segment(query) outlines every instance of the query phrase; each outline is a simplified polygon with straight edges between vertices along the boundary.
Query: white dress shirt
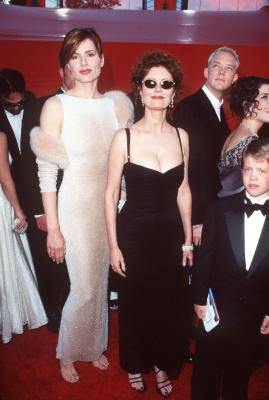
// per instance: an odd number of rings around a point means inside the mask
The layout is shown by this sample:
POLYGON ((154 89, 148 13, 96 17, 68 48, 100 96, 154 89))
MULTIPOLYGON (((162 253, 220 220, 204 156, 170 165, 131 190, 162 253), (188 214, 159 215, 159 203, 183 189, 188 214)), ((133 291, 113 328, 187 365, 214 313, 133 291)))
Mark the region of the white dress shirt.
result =
POLYGON ((202 89, 208 98, 212 105, 216 113, 219 120, 220 122, 221 120, 221 115, 220 110, 223 103, 223 98, 221 101, 213 95, 207 87, 206 85, 203 85, 202 89))
POLYGON ((24 110, 22 110, 19 114, 15 115, 14 115, 6 110, 4 110, 8 120, 13 130, 14 134, 16 138, 17 143, 20 153, 21 151, 21 134, 22 122, 24 110))
MULTIPOLYGON (((249 270, 252 260, 256 250, 261 233, 264 223, 266 216, 267 215, 263 215, 261 211, 256 210, 248 218, 246 214, 244 218, 245 222, 245 255, 246 269, 249 270)), ((257 200, 246 192, 246 196, 250 201, 252 203, 260 204, 264 204, 269 198, 269 196, 259 201, 257 200)))

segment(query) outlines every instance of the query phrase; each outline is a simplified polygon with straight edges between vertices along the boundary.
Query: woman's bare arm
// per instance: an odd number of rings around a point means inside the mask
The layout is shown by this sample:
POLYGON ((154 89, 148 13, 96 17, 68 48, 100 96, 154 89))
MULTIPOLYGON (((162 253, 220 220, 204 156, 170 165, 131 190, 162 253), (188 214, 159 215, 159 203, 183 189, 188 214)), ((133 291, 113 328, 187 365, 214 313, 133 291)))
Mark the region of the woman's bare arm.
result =
POLYGON ((8 148, 7 139, 5 133, 0 132, 0 183, 2 187, 4 193, 14 210, 15 216, 21 219, 25 219, 25 216, 22 210, 18 199, 14 182, 11 175, 8 156, 9 152, 8 153, 8 148))
POLYGON ((108 164, 108 176, 105 197, 105 215, 110 254, 110 263, 114 271, 120 274, 121 276, 125 276, 126 269, 123 257, 118 245, 116 230, 116 226, 117 206, 119 198, 121 178, 125 159, 126 137, 125 130, 120 130, 115 135, 112 142, 109 155, 108 164))

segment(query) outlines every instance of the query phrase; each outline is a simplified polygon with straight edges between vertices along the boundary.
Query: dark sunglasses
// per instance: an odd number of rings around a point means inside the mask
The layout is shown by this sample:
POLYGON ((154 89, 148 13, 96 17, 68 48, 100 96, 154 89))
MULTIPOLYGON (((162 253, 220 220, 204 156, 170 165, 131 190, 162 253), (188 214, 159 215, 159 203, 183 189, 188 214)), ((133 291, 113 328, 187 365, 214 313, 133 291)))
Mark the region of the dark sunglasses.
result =
POLYGON ((5 109, 13 109, 20 108, 24 105, 25 101, 25 99, 22 99, 21 101, 14 103, 6 101, 3 102, 3 105, 5 109))
MULTIPOLYGON (((176 83, 170 80, 161 80, 160 83, 160 85, 163 89, 168 90, 172 88, 175 84, 176 83)), ((146 88, 151 89, 155 88, 157 84, 157 81, 153 79, 147 79, 143 81, 142 80, 142 84, 144 84, 146 88)))

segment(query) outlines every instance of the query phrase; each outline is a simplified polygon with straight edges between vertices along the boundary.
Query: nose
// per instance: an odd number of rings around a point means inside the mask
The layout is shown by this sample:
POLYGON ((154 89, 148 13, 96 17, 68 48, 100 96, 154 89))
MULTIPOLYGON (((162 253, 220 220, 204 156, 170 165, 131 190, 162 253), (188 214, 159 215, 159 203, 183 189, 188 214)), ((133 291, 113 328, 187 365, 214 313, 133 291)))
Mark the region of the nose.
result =
POLYGON ((87 57, 81 57, 81 63, 82 67, 83 65, 87 65, 87 57))
POLYGON ((250 174, 250 180, 253 180, 251 181, 256 180, 257 176, 257 174, 255 170, 252 170, 250 174))
POLYGON ((219 75, 224 75, 225 71, 226 70, 222 67, 220 65, 218 71, 219 75))
POLYGON ((155 87, 155 91, 160 92, 162 90, 161 85, 160 83, 157 83, 155 87))

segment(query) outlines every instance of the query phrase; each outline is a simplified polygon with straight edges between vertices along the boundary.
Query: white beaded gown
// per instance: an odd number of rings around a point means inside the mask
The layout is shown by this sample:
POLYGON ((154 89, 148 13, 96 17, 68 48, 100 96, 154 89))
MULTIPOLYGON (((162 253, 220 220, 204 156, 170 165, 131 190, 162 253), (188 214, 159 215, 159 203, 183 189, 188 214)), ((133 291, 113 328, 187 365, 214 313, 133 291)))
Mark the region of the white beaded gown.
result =
POLYGON ((0 184, 0 282, 0 333, 2 337, 2 343, 8 343, 12 338, 12 334, 23 334, 24 324, 28 324, 29 329, 37 328, 47 323, 47 318, 38 292, 34 268, 26 234, 17 234, 12 231, 14 216, 13 210, 9 202, 5 197, 0 184))
POLYGON ((104 194, 106 181, 108 152, 113 135, 119 127, 126 126, 132 122, 132 106, 127 96, 120 92, 109 92, 112 98, 104 97, 97 99, 83 99, 64 94, 58 95, 63 107, 64 121, 60 139, 56 139, 36 128, 32 133, 32 148, 37 155, 41 192, 55 191, 55 182, 58 166, 64 167, 63 180, 58 195, 58 212, 60 227, 66 243, 66 261, 71 283, 70 293, 63 309, 56 357, 67 362, 98 360, 107 347, 108 326, 107 291, 108 269, 109 265, 107 241, 104 214, 104 194))

